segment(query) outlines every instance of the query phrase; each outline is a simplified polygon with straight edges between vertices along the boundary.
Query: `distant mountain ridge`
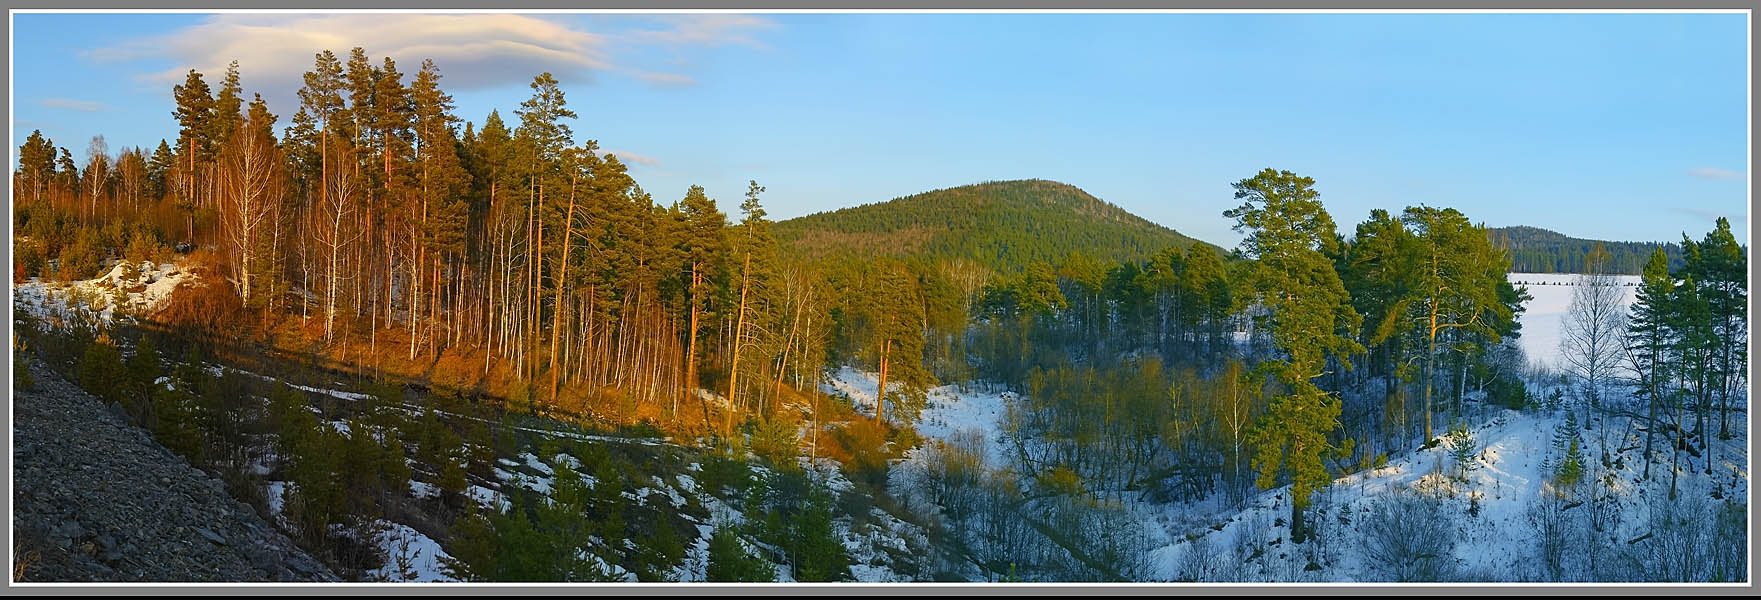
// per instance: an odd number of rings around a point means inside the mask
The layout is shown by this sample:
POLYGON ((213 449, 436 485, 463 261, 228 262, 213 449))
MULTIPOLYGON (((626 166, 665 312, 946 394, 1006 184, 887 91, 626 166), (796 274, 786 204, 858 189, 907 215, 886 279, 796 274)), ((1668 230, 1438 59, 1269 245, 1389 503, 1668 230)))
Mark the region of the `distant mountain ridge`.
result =
POLYGON ((1615 273, 1636 275, 1642 273, 1644 265, 1656 249, 1662 247, 1669 259, 1672 270, 1683 265, 1683 248, 1678 243, 1638 242, 1623 242, 1574 238, 1558 232, 1531 226, 1487 228, 1487 234, 1495 248, 1508 249, 1512 258, 1512 272, 1535 273, 1580 273, 1584 271, 1584 261, 1595 243, 1601 243, 1610 254, 1615 273))
POLYGON ((1000 271, 1015 271, 1032 262, 1059 263, 1074 252, 1099 260, 1142 260, 1169 246, 1183 249, 1203 242, 1133 214, 1069 184, 1049 180, 1033 179, 987 182, 930 191, 885 201, 808 215, 779 222, 774 230, 781 244, 810 258, 891 256, 936 259, 962 257, 1000 271))

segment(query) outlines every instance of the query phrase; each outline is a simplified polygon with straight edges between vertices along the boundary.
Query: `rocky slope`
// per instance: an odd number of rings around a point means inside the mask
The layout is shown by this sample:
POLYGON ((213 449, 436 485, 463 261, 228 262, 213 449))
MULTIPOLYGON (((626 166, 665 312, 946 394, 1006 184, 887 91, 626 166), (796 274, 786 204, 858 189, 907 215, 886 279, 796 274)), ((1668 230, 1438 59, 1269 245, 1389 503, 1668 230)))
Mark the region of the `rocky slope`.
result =
POLYGON ((152 440, 146 431, 130 424, 115 405, 108 406, 35 362, 29 366, 35 384, 31 390, 14 389, 13 408, 14 581, 155 581, 166 582, 255 581, 334 581, 339 578, 263 520, 247 505, 228 496, 220 480, 192 466, 152 440))

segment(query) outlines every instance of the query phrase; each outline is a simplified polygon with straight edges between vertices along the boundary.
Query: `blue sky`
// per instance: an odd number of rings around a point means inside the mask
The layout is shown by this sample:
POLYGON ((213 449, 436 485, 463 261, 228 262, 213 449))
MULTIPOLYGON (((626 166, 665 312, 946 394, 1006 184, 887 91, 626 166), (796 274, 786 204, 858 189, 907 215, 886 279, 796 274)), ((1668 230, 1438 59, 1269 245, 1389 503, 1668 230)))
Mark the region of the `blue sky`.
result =
POLYGON ((246 92, 262 92, 284 126, 296 108, 294 92, 317 51, 362 46, 376 63, 389 53, 406 75, 433 57, 465 120, 479 122, 494 107, 509 121, 538 71, 555 72, 580 120, 572 124, 579 143, 589 139, 627 158, 639 183, 662 202, 677 200, 691 184, 703 184, 728 212, 735 211, 748 178, 760 181, 769 215, 778 219, 985 180, 1043 178, 1064 181, 1181 232, 1230 247, 1241 238, 1220 213, 1234 205, 1229 184, 1269 166, 1311 176, 1343 233, 1377 207, 1452 206, 1489 225, 1532 224, 1580 237, 1671 241, 1704 235, 1717 215, 1730 216, 1739 237, 1747 237, 1747 15, 1738 14, 1127 14, 387 15, 14 14, 13 148, 37 128, 81 158, 92 135, 104 135, 111 149, 176 138, 170 90, 193 67, 217 80, 228 60, 239 59, 246 92))

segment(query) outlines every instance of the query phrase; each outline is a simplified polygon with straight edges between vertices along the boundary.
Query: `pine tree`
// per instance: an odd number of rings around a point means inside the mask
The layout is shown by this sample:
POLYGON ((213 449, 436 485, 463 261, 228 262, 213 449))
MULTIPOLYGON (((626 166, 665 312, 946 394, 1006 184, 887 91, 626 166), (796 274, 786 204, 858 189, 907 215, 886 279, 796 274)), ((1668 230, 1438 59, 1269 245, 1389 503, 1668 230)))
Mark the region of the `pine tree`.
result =
POLYGON ((55 175, 55 148, 50 140, 44 137, 39 130, 34 130, 19 149, 19 176, 25 190, 34 201, 42 201, 45 192, 49 191, 51 183, 55 175))
POLYGON ((734 423, 734 413, 745 406, 739 401, 739 377, 743 371, 755 368, 740 359, 746 350, 760 346, 758 330, 769 328, 768 311, 762 309, 770 306, 770 285, 775 269, 776 244, 758 196, 765 190, 754 181, 750 181, 745 201, 740 205, 744 217, 733 235, 734 253, 740 257, 741 265, 735 277, 738 282, 734 313, 734 327, 730 343, 728 411, 725 430, 731 433, 734 423))
POLYGON ((689 281, 686 292, 689 309, 685 363, 686 369, 685 384, 693 391, 701 385, 698 375, 698 344, 700 323, 707 318, 712 319, 711 304, 716 283, 723 280, 727 257, 726 216, 717 209, 715 202, 706 195, 703 187, 692 185, 677 206, 683 220, 683 230, 679 240, 689 281))
MULTIPOLYGON (((439 89, 440 74, 433 61, 424 61, 410 89, 417 145, 416 176, 422 207, 424 253, 433 252, 433 261, 422 261, 422 256, 418 257, 418 268, 429 269, 438 281, 445 264, 462 265, 466 244, 466 232, 469 207, 467 197, 470 176, 463 167, 453 126, 458 120, 452 113, 452 97, 439 89)), ((434 327, 440 323, 441 285, 436 281, 431 293, 429 326, 434 327)), ((456 266, 453 277, 463 277, 456 266)))
POLYGON ((1379 351, 1382 360, 1371 363, 1372 368, 1381 363, 1383 375, 1392 375, 1400 359, 1402 336, 1418 323, 1407 315, 1402 302, 1411 294, 1412 278, 1417 266, 1412 263, 1419 253, 1414 248, 1415 240, 1403 221, 1382 209, 1371 210, 1370 219, 1358 225, 1352 242, 1345 253, 1345 263, 1340 270, 1342 279, 1351 296, 1354 307, 1365 317, 1361 340, 1371 350, 1373 359, 1379 351))
POLYGON ((198 160, 207 161, 213 139, 208 134, 212 132, 211 122, 214 112, 214 100, 200 73, 193 69, 188 72, 185 84, 174 86, 174 98, 177 104, 173 114, 181 126, 179 140, 183 149, 182 180, 177 187, 180 192, 177 206, 188 214, 188 239, 193 241, 193 219, 197 204, 196 192, 198 188, 195 178, 198 160))
POLYGON ((76 194, 80 179, 80 172, 69 151, 66 147, 61 147, 56 165, 55 176, 55 185, 61 193, 70 194, 76 194))
POLYGON ((1419 331, 1425 335, 1426 349, 1424 412, 1424 437, 1432 441, 1432 394, 1439 336, 1452 329, 1498 337, 1490 323, 1482 318, 1489 313, 1508 319, 1508 311, 1498 298, 1498 282, 1504 281, 1509 261, 1492 250, 1483 228, 1474 226, 1459 211, 1421 206, 1408 208, 1402 218, 1413 228, 1413 246, 1417 252, 1411 294, 1403 300, 1420 322, 1419 331))
POLYGON ((1245 203, 1223 214, 1237 220, 1236 229, 1247 234, 1239 250, 1257 261, 1251 275, 1259 301, 1270 309, 1273 341, 1286 358, 1263 362, 1259 370, 1275 377, 1288 391, 1273 397, 1251 433, 1261 488, 1275 487, 1282 474, 1292 483, 1292 539, 1306 534, 1300 520, 1313 492, 1331 481, 1322 459, 1335 450, 1326 437, 1339 426, 1340 402, 1311 381, 1324 374, 1329 354, 1349 368, 1344 356, 1363 350, 1352 338, 1360 321, 1327 254, 1336 254, 1338 241, 1332 221, 1319 201, 1311 179, 1290 172, 1268 169, 1234 184, 1237 199, 1245 203))
POLYGON ((889 261, 880 265, 877 284, 870 294, 872 305, 879 374, 875 420, 878 424, 884 419, 888 387, 889 374, 898 382, 897 397, 893 402, 894 413, 904 424, 914 423, 922 409, 930 382, 928 373, 923 368, 924 328, 925 313, 917 279, 903 263, 889 261))

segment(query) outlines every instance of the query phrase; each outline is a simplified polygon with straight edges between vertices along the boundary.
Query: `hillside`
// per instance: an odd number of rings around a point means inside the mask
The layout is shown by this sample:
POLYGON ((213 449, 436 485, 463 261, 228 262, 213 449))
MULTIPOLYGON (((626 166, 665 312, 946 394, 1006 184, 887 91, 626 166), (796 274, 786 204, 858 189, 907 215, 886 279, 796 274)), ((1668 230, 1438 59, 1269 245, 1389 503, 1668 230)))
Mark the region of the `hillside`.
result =
POLYGON ((808 258, 892 256, 926 258, 968 258, 993 269, 1012 271, 1034 261, 1058 262, 1074 252, 1102 260, 1138 260, 1167 247, 1185 248, 1199 241, 1129 213, 1070 185, 1046 180, 1024 180, 983 183, 932 191, 887 201, 804 216, 778 223, 774 231, 781 243, 808 258))
POLYGON ((1512 272, 1525 273, 1576 273, 1582 271, 1584 260, 1595 243, 1600 242, 1612 256, 1615 273, 1633 275, 1640 274, 1644 264, 1654 250, 1661 246, 1669 257, 1672 271, 1682 265, 1682 248, 1678 243, 1634 242, 1619 242, 1574 238, 1554 231, 1528 226, 1487 228, 1487 232, 1495 247, 1508 249, 1512 257, 1512 272))
POLYGON ((231 498, 221 477, 177 457, 127 420, 122 408, 93 397, 34 360, 19 357, 18 373, 28 369, 30 384, 15 386, 13 436, 15 476, 13 482, 14 580, 38 582, 147 581, 336 581, 335 574, 262 519, 249 504, 231 498))

